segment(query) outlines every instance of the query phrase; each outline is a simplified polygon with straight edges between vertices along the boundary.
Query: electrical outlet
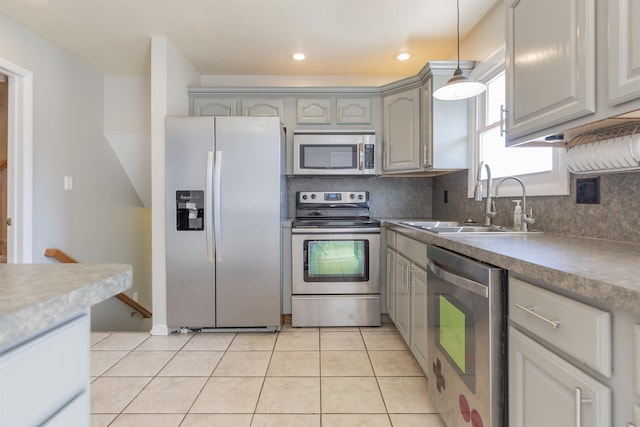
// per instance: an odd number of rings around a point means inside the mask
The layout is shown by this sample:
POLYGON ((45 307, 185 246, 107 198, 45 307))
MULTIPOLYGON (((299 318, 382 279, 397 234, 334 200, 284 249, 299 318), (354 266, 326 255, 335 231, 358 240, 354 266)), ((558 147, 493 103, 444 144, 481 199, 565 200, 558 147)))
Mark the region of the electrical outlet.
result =
POLYGON ((137 291, 133 293, 132 298, 135 302, 138 302, 139 295, 137 291))
POLYGON ((66 191, 72 190, 73 185, 72 182, 72 176, 64 176, 64 190, 68 190, 66 191))
POLYGON ((581 204, 600 204, 600 177, 596 177, 594 178, 580 178, 576 179, 576 203, 581 204))

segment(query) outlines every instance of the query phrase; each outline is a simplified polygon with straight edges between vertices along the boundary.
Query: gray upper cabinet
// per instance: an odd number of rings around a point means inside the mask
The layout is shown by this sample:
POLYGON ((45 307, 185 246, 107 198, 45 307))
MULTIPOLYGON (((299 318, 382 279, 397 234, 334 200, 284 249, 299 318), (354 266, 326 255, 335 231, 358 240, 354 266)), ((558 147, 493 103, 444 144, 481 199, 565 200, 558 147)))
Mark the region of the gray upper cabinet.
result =
POLYGON ((509 140, 530 134, 555 124, 563 123, 596 111, 596 89, 595 85, 596 59, 595 0, 573 0, 551 1, 527 0, 506 0, 506 37, 507 127, 509 140))
POLYGON ((195 98, 192 102, 192 111, 191 115, 198 116, 236 116, 236 97, 217 97, 215 98, 195 98))
POLYGON ((298 98, 296 101, 296 123, 302 125, 332 125, 336 127, 343 125, 372 125, 372 97, 337 97, 335 98, 298 98))
POLYGON ((383 97, 383 141, 384 145, 383 166, 383 172, 395 171, 410 172, 422 170, 423 166, 421 159, 420 120, 420 90, 418 87, 383 97))
POLYGON ((372 124, 372 109, 371 98, 338 98, 336 101, 336 124, 372 124))
POLYGON ((630 119, 640 120, 640 27, 636 24, 640 19, 640 3, 636 0, 573 0, 551 1, 529 0, 506 0, 506 111, 507 145, 514 146, 529 142, 548 142, 563 134, 564 140, 558 139, 562 145, 582 134, 619 124, 630 119))
MULTIPOLYGON (((382 87, 383 101, 383 158, 382 173, 390 175, 398 174, 433 175, 468 168, 468 114, 469 105, 467 100, 449 101, 437 100, 433 98, 433 91, 444 85, 453 74, 458 63, 450 61, 431 61, 415 76, 382 87)), ((473 62, 463 61, 460 66, 466 73, 472 68, 473 62)))
POLYGON ((278 99, 241 99, 240 101, 242 114, 243 116, 266 117, 277 117, 284 118, 284 100, 280 98, 278 99))
POLYGON ((329 98, 299 98, 296 102, 296 120, 298 124, 315 124, 328 125, 333 123, 334 112, 333 107, 333 99, 329 98))
POLYGON ((632 100, 640 98, 640 25, 640 3, 636 0, 611 0, 607 2, 609 6, 608 12, 609 22, 610 47, 608 51, 609 57, 609 101, 611 105, 617 105, 632 100))

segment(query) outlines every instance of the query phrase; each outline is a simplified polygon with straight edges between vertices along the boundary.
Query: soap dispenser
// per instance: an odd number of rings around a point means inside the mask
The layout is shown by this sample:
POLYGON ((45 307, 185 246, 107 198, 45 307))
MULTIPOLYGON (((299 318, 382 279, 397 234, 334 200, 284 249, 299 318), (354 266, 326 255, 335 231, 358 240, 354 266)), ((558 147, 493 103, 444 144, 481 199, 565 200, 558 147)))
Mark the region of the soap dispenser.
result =
POLYGON ((513 202, 517 204, 516 205, 514 209, 513 218, 513 229, 516 231, 521 231, 522 229, 522 209, 520 204, 521 200, 513 200, 513 202))

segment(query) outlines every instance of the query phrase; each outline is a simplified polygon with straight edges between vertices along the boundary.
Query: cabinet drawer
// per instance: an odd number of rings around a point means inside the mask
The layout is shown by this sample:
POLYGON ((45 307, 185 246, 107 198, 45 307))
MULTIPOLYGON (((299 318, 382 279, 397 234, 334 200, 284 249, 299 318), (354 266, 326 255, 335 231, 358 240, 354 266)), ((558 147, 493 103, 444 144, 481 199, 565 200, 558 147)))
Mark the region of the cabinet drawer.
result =
POLYGON ((83 393, 89 391, 89 318, 86 314, 51 330, 5 353, 0 356, 0 426, 40 425, 83 393))
POLYGON ((554 346, 606 376, 610 378, 612 371, 612 361, 611 314, 530 284, 516 278, 510 278, 509 289, 509 319, 525 328, 554 346))
POLYGON ((396 240, 396 250, 414 263, 426 270, 427 268, 427 246, 426 244, 401 235, 397 235, 396 240))
POLYGON ((43 425, 43 427, 58 427, 81 426, 86 426, 90 425, 90 393, 87 391, 77 397, 56 414, 43 425))

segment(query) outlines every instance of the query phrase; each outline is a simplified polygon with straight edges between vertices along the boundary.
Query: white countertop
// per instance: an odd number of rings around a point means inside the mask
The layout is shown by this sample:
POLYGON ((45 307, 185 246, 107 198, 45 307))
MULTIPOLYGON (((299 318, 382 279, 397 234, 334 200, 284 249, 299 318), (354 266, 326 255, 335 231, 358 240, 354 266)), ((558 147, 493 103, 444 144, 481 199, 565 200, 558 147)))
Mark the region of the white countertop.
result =
POLYGON ((132 281, 132 267, 124 264, 86 264, 0 264, 0 351, 30 336, 115 295, 131 287, 132 281))
POLYGON ((437 234, 401 224, 394 220, 385 220, 383 224, 412 238, 446 248, 490 264, 509 270, 510 274, 522 276, 572 293, 616 309, 623 310, 640 317, 640 245, 596 239, 567 236, 553 233, 538 233, 507 235, 437 234))

